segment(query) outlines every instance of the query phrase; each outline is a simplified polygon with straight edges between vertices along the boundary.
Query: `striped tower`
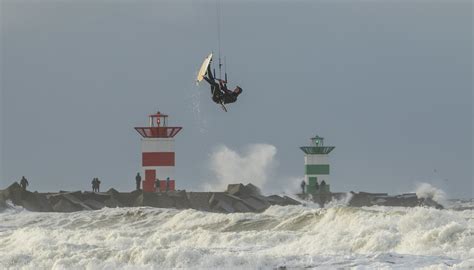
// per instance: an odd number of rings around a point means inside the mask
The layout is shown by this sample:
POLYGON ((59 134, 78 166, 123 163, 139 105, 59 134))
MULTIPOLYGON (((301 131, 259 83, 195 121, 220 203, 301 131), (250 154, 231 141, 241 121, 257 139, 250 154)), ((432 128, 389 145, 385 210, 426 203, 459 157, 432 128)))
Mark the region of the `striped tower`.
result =
POLYGON ((169 127, 167 124, 168 116, 157 112, 157 113, 149 116, 149 127, 135 127, 135 129, 142 137, 142 166, 145 179, 143 182, 143 191, 148 192, 155 192, 156 188, 155 183, 158 178, 160 181, 160 191, 169 190, 175 190, 174 170, 175 164, 174 138, 180 131, 183 127, 169 127), (169 177, 168 188, 166 188, 166 181, 169 177))
POLYGON ((311 146, 307 146, 299 148, 305 153, 305 182, 308 183, 307 188, 307 192, 310 193, 329 192, 329 178, 330 172, 329 157, 329 153, 336 147, 332 146, 324 146, 324 138, 318 136, 311 138, 312 144, 311 146), (320 186, 323 180, 326 184, 325 186, 320 186))

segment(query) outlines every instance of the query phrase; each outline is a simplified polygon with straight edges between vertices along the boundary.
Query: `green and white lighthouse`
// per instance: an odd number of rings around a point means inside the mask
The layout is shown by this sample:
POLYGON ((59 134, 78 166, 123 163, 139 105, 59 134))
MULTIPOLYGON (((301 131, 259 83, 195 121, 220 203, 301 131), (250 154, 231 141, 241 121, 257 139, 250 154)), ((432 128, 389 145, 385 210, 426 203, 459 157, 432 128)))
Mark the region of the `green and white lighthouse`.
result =
POLYGON ((305 181, 307 184, 307 193, 313 194, 330 192, 330 185, 329 178, 330 174, 329 153, 336 148, 333 146, 324 146, 324 138, 317 136, 313 137, 315 138, 311 138, 312 146, 304 146, 300 148, 305 154, 305 181))

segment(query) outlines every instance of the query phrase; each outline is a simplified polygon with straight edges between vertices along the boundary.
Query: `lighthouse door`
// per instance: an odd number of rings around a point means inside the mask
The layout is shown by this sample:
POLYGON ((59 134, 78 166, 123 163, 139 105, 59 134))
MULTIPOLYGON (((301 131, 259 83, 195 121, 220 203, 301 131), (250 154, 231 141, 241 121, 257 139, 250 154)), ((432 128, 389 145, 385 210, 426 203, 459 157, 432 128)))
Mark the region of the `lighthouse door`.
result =
POLYGON ((156 174, 156 170, 145 170, 145 179, 143 182, 143 191, 148 192, 155 192, 155 186, 156 174))

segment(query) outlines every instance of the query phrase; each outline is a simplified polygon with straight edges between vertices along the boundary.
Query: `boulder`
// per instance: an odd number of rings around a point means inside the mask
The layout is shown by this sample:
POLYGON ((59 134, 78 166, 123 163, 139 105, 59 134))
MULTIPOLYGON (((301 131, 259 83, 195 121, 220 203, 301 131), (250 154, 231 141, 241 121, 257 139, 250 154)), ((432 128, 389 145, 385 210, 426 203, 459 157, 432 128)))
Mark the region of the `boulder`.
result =
POLYGON ((290 197, 286 196, 283 197, 284 201, 284 205, 300 205, 302 204, 298 201, 290 197))
POLYGON ((21 205, 22 197, 23 192, 25 192, 17 182, 15 182, 12 184, 6 189, 2 191, 2 198, 3 196, 5 200, 11 200, 13 204, 17 205, 21 205))
POLYGON ((246 213, 248 212, 252 212, 252 208, 251 210, 244 202, 240 201, 236 201, 235 203, 234 201, 233 208, 234 208, 236 212, 246 213))
POLYGON ((213 193, 209 199, 209 203, 211 210, 219 212, 227 213, 244 212, 252 212, 252 209, 245 200, 227 193, 213 193))
POLYGON ((371 196, 367 194, 363 193, 357 193, 351 192, 352 194, 352 196, 348 204, 350 205, 348 206, 356 207, 371 206, 372 204, 371 200, 371 196))
POLYGON ((2 202, 3 207, 7 208, 6 201, 9 200, 15 205, 21 206, 30 211, 45 212, 53 210, 47 200, 45 195, 35 192, 35 193, 28 191, 23 190, 18 183, 15 182, 6 189, 1 191, 0 192, 0 199, 3 203, 2 202))
POLYGON ((127 207, 133 207, 137 198, 143 193, 141 190, 137 190, 130 193, 115 193, 113 196, 122 204, 127 207))
POLYGON ((91 199, 86 199, 83 203, 93 210, 97 210, 101 209, 105 207, 105 200, 104 202, 98 201, 91 199))
MULTIPOLYGON (((74 197, 78 200, 82 201, 83 200, 82 197, 82 192, 80 191, 60 191, 59 194, 68 194, 68 196, 70 196, 74 197)), ((54 195, 54 193, 53 193, 49 195, 54 195)))
POLYGON ((24 192, 24 196, 22 200, 22 204, 24 208, 30 211, 47 212, 51 212, 54 210, 53 209, 47 199, 46 195, 36 192, 33 193, 29 192, 24 192))
POLYGON ((381 195, 374 196, 370 198, 370 201, 371 205, 390 206, 394 207, 398 206, 405 207, 414 207, 419 206, 420 203, 415 193, 412 194, 404 194, 395 196, 381 195))
POLYGON ((107 193, 98 193, 90 192, 86 191, 81 194, 81 200, 85 202, 85 201, 90 200, 103 203, 107 200, 111 198, 111 195, 107 193))
POLYGON ((248 197, 252 195, 259 195, 261 194, 260 189, 252 184, 248 184, 244 186, 243 184, 230 184, 227 189, 227 193, 234 196, 241 197, 248 197))
POLYGON ((364 192, 356 193, 351 192, 353 196, 352 197, 349 203, 349 205, 354 207, 369 206, 377 205, 381 206, 402 207, 415 207, 422 206, 433 207, 439 209, 443 209, 443 206, 437 203, 430 199, 418 198, 415 193, 411 193, 393 196, 389 196, 388 194, 384 193, 368 193, 364 192))
POLYGON ((106 193, 111 195, 114 196, 112 195, 117 195, 120 193, 118 191, 112 188, 110 188, 106 193))
POLYGON ((236 212, 232 205, 234 196, 228 194, 222 193, 213 193, 210 198, 209 203, 210 206, 213 211, 224 213, 232 213, 236 212))
POLYGON ((277 205, 284 206, 284 201, 283 197, 276 195, 266 196, 268 202, 272 205, 277 205))
POLYGON ((135 202, 139 196, 143 193, 141 190, 136 190, 132 192, 128 193, 123 193, 111 188, 105 194, 109 195, 110 196, 121 205, 121 207, 125 206, 126 207, 131 207, 135 206, 135 202))
POLYGON ((155 193, 158 198, 158 208, 174 208, 175 206, 175 201, 169 196, 167 192, 162 192, 164 193, 155 193))
POLYGON ((252 195, 241 199, 249 208, 255 212, 262 212, 266 210, 267 208, 271 206, 271 205, 264 196, 258 195, 252 195))
POLYGON ((135 201, 134 206, 144 206, 160 208, 171 208, 175 207, 175 205, 174 200, 170 197, 169 197, 167 193, 154 193, 144 192, 140 195, 139 195, 135 201))
POLYGON ((2 211, 8 208, 8 206, 6 202, 6 200, 3 196, 1 192, 0 193, 0 211, 2 211))
POLYGON ((133 207, 140 207, 144 206, 145 200, 144 195, 145 197, 144 193, 140 195, 136 198, 136 199, 133 205, 133 207))
POLYGON ((235 196, 239 196, 242 192, 244 188, 244 185, 242 184, 229 184, 227 188, 227 193, 228 193, 235 196))
POLYGON ((7 203, 7 199, 3 196, 2 191, 0 191, 0 212, 8 208, 9 208, 7 203))
POLYGON ((64 212, 66 213, 79 211, 83 210, 82 208, 72 203, 68 200, 64 198, 59 198, 52 207, 55 212, 64 212))
POLYGON ((138 196, 134 203, 134 206, 145 206, 158 207, 159 201, 158 203, 158 198, 154 196, 154 194, 145 193, 144 191, 144 193, 138 196))
POLYGON ((188 200, 191 208, 202 211, 211 211, 211 208, 209 202, 212 195, 212 193, 208 192, 188 192, 187 195, 188 200))
MULTIPOLYGON (((52 194, 47 196, 48 200, 53 207, 54 210, 54 207, 59 201, 66 200, 71 204, 74 205, 74 208, 80 210, 91 210, 93 209, 81 201, 81 195, 83 194, 76 192, 69 192, 71 193, 66 193, 52 194)), ((63 205, 68 205, 70 204, 65 204, 64 202, 60 204, 63 205)))
POLYGON ((266 196, 267 201, 272 205, 278 205, 282 206, 293 205, 300 205, 301 203, 287 196, 282 197, 277 195, 266 196))
POLYGON ((172 192, 168 192, 167 194, 174 202, 174 207, 178 209, 187 209, 191 208, 191 205, 189 201, 187 196, 186 191, 176 191, 172 192))
POLYGON ((104 202, 105 207, 112 208, 123 207, 123 203, 122 205, 117 199, 114 198, 116 197, 112 197, 110 198, 105 201, 104 202))
POLYGON ((420 198, 420 206, 433 207, 437 209, 444 209, 443 205, 440 204, 430 198, 420 198))
POLYGON ((254 185, 249 183, 250 184, 247 184, 244 188, 245 193, 253 195, 261 195, 261 192, 259 188, 254 185))

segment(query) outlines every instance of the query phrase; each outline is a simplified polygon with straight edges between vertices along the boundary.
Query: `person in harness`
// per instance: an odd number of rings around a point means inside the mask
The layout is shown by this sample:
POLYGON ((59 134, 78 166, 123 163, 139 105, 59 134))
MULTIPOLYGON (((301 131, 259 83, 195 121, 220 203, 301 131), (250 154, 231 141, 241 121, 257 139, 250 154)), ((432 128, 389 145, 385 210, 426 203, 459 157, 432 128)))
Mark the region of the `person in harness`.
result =
POLYGON ((226 105, 224 104, 236 103, 238 96, 243 92, 242 88, 238 86, 232 91, 227 88, 227 82, 223 80, 215 78, 212 72, 209 64, 207 68, 207 71, 204 78, 209 84, 211 88, 212 100, 217 104, 226 105))

